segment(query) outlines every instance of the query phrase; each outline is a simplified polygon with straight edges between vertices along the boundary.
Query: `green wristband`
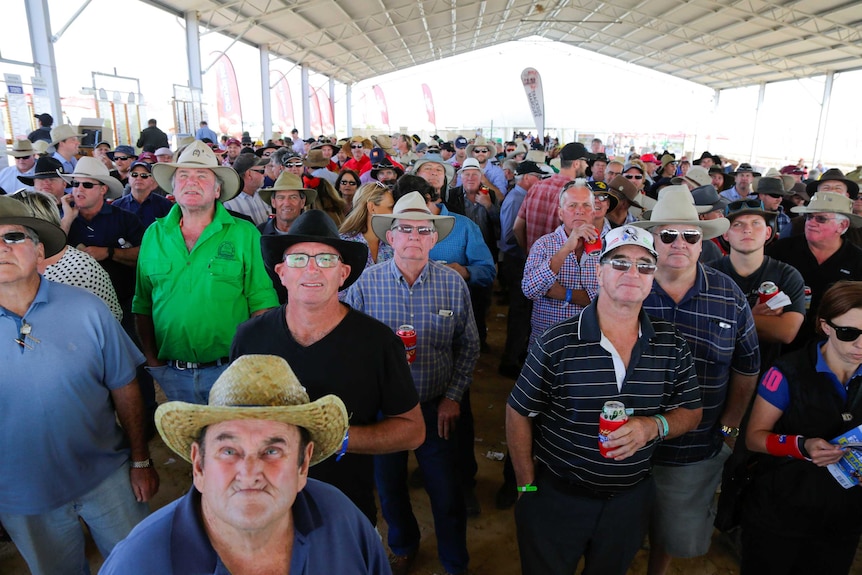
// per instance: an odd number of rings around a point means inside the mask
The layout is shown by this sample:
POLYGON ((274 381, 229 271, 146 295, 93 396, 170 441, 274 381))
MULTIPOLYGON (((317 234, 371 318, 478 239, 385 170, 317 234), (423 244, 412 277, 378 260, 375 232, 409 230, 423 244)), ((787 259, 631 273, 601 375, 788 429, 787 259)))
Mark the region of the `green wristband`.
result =
POLYGON ((528 483, 522 486, 519 486, 516 488, 518 492, 536 492, 538 488, 530 483, 528 483))

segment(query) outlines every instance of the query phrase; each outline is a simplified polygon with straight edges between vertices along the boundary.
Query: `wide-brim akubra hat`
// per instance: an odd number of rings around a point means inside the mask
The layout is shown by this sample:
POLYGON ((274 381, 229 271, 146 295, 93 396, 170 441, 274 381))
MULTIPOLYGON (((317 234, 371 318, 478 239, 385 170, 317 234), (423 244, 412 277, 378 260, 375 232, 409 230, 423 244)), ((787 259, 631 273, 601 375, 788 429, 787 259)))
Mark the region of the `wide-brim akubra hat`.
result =
POLYGON ((724 217, 711 220, 700 220, 690 191, 686 185, 674 185, 664 188, 662 196, 653 208, 648 221, 638 221, 631 224, 635 226, 650 229, 658 226, 682 224, 692 225, 701 228, 703 235, 703 240, 708 240, 722 235, 729 227, 729 221, 724 217))
POLYGON ((849 218, 851 227, 862 227, 862 217, 855 215, 852 210, 853 204, 853 200, 841 194, 832 192, 819 192, 812 196, 808 205, 796 206, 791 208, 791 212, 800 214, 815 213, 832 213, 843 214, 849 218))
POLYGON ((693 165, 700 165, 701 161, 708 158, 712 159, 714 164, 721 166, 722 162, 719 156, 712 154, 708 151, 704 151, 699 158, 692 161, 693 165))
POLYGON ((337 250, 341 258, 342 262, 350 266, 350 273, 339 289, 344 291, 357 280, 364 270, 367 263, 368 253, 368 247, 364 243, 341 239, 334 222, 323 210, 309 210, 300 215, 292 224, 288 233, 283 235, 267 235, 261 236, 261 247, 264 264, 274 271, 276 265, 283 261, 285 250, 291 246, 300 243, 321 243, 332 247, 337 250))
POLYGON ((397 155, 397 151, 393 148, 392 143, 390 136, 383 134, 379 135, 372 135, 371 138, 378 147, 384 150, 387 155, 393 156, 397 155))
POLYGON ((264 152, 269 149, 273 150, 277 150, 280 146, 276 145, 270 141, 264 145, 255 150, 254 152, 258 157, 262 157, 264 152))
POLYGON ((16 158, 25 158, 34 155, 37 151, 33 148, 33 144, 27 139, 16 140, 13 145, 8 151, 9 155, 16 158))
POLYGON ((489 156, 492 156, 496 154, 496 145, 493 143, 489 143, 483 136, 479 136, 475 138, 473 143, 468 145, 466 149, 466 153, 468 157, 472 157, 474 147, 484 147, 489 149, 489 156))
MULTIPOLYGON (((708 213, 716 210, 720 210, 724 211, 730 201, 719 195, 715 187, 710 184, 706 184, 695 188, 690 191, 691 197, 698 214, 708 213)), ((648 220, 651 218, 652 210, 645 210, 642 215, 643 220, 648 220)), ((657 193, 657 199, 661 201, 668 186, 666 186, 657 193)))
POLYGON ((342 149, 347 155, 351 155, 351 144, 356 143, 361 143, 363 147, 369 150, 374 147, 374 143, 370 139, 360 136, 354 136, 342 144, 342 149))
POLYGON ((810 197, 814 197, 820 184, 827 181, 838 181, 842 182, 847 186, 849 195, 851 199, 856 199, 859 193, 860 188, 858 183, 845 177, 842 171, 836 168, 828 170, 822 174, 818 180, 809 181, 806 185, 806 191, 810 197))
POLYGON ((74 128, 74 127, 68 124, 61 124, 51 130, 50 133, 51 140, 50 145, 55 146, 60 142, 67 139, 75 137, 79 138, 84 137, 84 134, 78 133, 74 128))
POLYGON ((36 217, 28 206, 10 196, 0 196, 0 225, 18 225, 28 227, 35 231, 44 247, 46 259, 60 252, 66 244, 66 235, 60 227, 46 220, 36 217))
POLYGON ((193 140, 182 152, 175 163, 158 163, 153 168, 153 175, 160 188, 170 194, 173 189, 171 180, 173 175, 178 168, 200 169, 210 169, 222 180, 223 184, 218 200, 225 202, 236 196, 240 189, 240 177, 233 168, 221 165, 212 149, 206 144, 199 140, 193 140))
POLYGON ((108 187, 108 191, 105 196, 106 199, 116 199, 122 197, 124 188, 123 184, 118 180, 111 176, 107 168, 100 160, 88 156, 84 156, 79 159, 72 174, 59 174, 68 184, 78 178, 88 178, 97 180, 108 187))
POLYGON ((319 150, 325 147, 331 147, 333 155, 337 153, 340 148, 341 147, 329 141, 325 141, 323 142, 319 142, 312 146, 309 151, 319 150))
POLYGON ((16 176, 19 181, 27 186, 34 186, 34 179, 39 179, 62 178, 64 168, 60 161, 50 156, 45 156, 39 158, 36 162, 33 175, 27 176, 16 176))
POLYGON ((637 201, 639 194, 637 186, 620 174, 608 183, 608 188, 623 198, 627 199, 632 206, 643 209, 642 205, 637 201))
POLYGON ((240 420, 261 420, 285 423, 306 429, 315 447, 309 465, 319 463, 337 451, 341 446, 348 423, 348 414, 341 399, 331 393, 311 402, 306 391, 287 362, 281 357, 270 355, 245 355, 236 359, 218 378, 211 389, 207 405, 173 401, 160 405, 155 414, 156 426, 165 444, 179 456, 191 463, 191 445, 199 439, 202 428, 227 421, 240 420))
POLYGON ((396 172, 398 178, 404 175, 404 169, 399 165, 395 164, 391 162, 387 159, 386 161, 373 165, 372 169, 370 170, 372 179, 378 180, 377 179, 380 170, 390 169, 396 172))
POLYGON ((438 237, 437 242, 442 241, 451 231, 455 223, 455 216, 445 216, 432 214, 428 208, 424 197, 416 190, 401 197, 394 206, 392 214, 373 214, 372 219, 372 228, 378 238, 387 243, 386 233, 390 228, 394 220, 408 220, 423 221, 430 220, 434 222, 438 237))
POLYGON ((323 168, 329 165, 329 160, 324 157, 320 149, 311 149, 303 161, 304 166, 311 168, 323 168))
MULTIPOLYGON (((787 190, 787 186, 781 175, 777 176, 764 176, 759 178, 755 178, 756 181, 753 181, 752 189, 754 194, 779 195, 787 197, 793 194, 787 190)), ((792 179, 792 176, 785 176, 787 177, 792 179)))
POLYGON ((418 171, 421 166, 427 163, 435 163, 441 165, 444 169, 447 182, 451 183, 455 175, 455 169, 453 165, 448 163, 437 153, 426 153, 423 157, 414 164, 410 172, 413 174, 418 174, 418 171))
POLYGON ((306 188, 300 176, 284 170, 279 176, 271 187, 258 189, 258 193, 261 199, 271 206, 271 199, 274 192, 287 190, 303 192, 306 197, 306 206, 311 206, 316 200, 318 195, 316 189, 306 188))

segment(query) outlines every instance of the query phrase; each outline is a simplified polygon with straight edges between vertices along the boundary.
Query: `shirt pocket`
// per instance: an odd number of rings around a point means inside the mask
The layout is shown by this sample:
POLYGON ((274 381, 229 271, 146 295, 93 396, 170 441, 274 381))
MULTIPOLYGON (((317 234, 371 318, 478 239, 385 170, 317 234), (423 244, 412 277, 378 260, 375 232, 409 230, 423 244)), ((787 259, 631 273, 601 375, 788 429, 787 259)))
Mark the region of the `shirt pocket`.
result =
POLYGON ((214 299, 225 300, 232 300, 242 295, 243 283, 242 265, 239 261, 215 260, 210 261, 207 267, 208 272, 212 280, 210 283, 211 295, 214 299))
POLYGON ((454 331, 456 322, 454 315, 441 315, 436 312, 431 313, 430 325, 431 333, 429 335, 434 346, 443 349, 447 347, 451 347, 454 336, 454 331))
POLYGON ((162 260, 141 260, 138 264, 141 270, 142 275, 146 277, 154 284, 158 283, 160 279, 167 277, 170 274, 172 266, 170 261, 162 260))
POLYGON ((716 364, 729 366, 733 356, 735 348, 737 328, 737 322, 734 320, 719 318, 712 318, 708 320, 707 349, 706 359, 709 364, 716 364))

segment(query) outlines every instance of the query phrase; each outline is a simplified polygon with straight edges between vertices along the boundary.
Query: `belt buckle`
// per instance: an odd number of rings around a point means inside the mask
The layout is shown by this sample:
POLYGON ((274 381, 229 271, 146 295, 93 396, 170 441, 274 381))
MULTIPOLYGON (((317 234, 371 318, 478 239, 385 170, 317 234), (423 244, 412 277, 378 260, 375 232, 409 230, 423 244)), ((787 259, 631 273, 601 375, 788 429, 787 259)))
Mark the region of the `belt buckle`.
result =
POLYGON ((174 367, 178 370, 183 371, 198 368, 196 363, 180 361, 181 360, 174 360, 174 367))

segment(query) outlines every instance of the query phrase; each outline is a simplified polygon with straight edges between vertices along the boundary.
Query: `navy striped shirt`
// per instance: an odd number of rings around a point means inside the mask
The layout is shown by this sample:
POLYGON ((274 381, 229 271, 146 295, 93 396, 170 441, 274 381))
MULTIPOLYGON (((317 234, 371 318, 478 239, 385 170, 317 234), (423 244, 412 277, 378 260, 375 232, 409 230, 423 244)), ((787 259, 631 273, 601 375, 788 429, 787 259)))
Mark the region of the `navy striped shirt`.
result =
POLYGON ((594 303, 584 309, 580 315, 557 324, 546 331, 532 346, 524 368, 508 400, 509 405, 522 416, 534 416, 533 453, 551 472, 568 482, 600 491, 622 491, 635 485, 649 474, 651 457, 657 445, 655 441, 647 443, 632 456, 622 461, 602 458, 598 448, 599 415, 606 401, 619 400, 637 416, 650 416, 677 408, 698 409, 701 403, 692 357, 685 340, 668 322, 649 319, 643 311, 640 316, 640 337, 633 349, 621 390, 618 389, 611 353, 602 347, 596 307, 594 303))
POLYGON ((653 462, 666 465, 683 465, 708 459, 717 453, 723 441, 719 419, 724 410, 731 369, 743 375, 757 375, 759 371, 760 355, 754 321, 745 296, 733 280, 717 270, 698 264, 695 283, 678 304, 663 290, 658 281, 654 281, 652 290, 643 305, 648 314, 671 322, 686 339, 692 351, 703 402, 703 415, 700 424, 692 431, 680 437, 664 442, 657 451, 653 462))

